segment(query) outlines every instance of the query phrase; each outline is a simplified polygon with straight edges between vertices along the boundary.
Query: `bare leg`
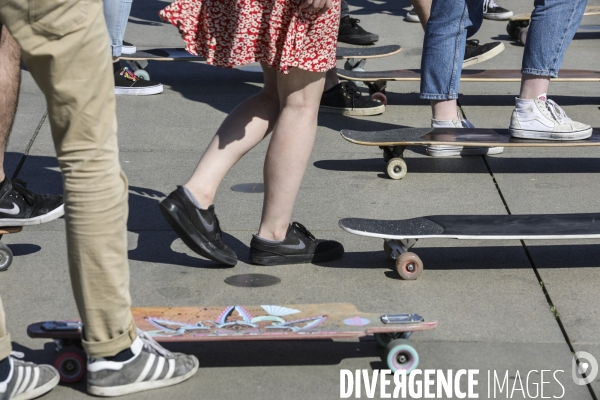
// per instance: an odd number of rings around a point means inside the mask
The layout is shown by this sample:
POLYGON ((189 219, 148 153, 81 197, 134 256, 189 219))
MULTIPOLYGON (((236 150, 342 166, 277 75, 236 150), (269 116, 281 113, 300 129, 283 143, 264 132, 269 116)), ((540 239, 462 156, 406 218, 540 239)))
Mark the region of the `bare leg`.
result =
POLYGON ((457 104, 456 100, 439 100, 441 101, 432 100, 431 103, 433 119, 440 120, 456 120, 458 113, 457 104))
POLYGON ((550 77, 546 77, 526 74, 523 74, 521 84, 520 94, 519 99, 535 99, 540 95, 548 92, 550 81, 550 77))
POLYGON ((279 97, 277 91, 277 71, 272 68, 262 65, 264 73, 264 87, 260 92, 244 101, 231 112, 224 121, 206 150, 191 178, 184 186, 192 192, 204 209, 213 204, 217 188, 231 168, 250 150, 256 146, 266 135, 272 131, 280 111, 279 97))
POLYGON ((411 0, 411 4, 412 4, 419 18, 422 25, 423 29, 425 29, 430 15, 432 0, 411 0))
POLYGON ((20 48, 14 40, 5 26, 2 25, 0 35, 0 181, 5 180, 5 175, 3 165, 4 155, 7 145, 10 132, 13 124, 17 106, 20 83, 20 59, 21 55, 20 48))
POLYGON ((317 129, 317 118, 320 100, 324 86, 324 73, 310 72, 294 68, 288 75, 278 74, 277 83, 281 112, 274 129, 265 160, 264 169, 265 194, 261 224, 258 234, 262 238, 270 240, 284 240, 290 221, 294 204, 313 146, 317 129))

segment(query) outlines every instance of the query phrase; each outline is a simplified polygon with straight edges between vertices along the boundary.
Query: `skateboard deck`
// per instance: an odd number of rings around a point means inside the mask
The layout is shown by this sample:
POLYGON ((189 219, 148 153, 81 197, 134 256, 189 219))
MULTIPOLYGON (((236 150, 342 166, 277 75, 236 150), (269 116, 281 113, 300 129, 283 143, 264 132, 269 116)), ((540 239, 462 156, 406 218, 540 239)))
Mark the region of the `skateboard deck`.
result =
MULTIPOLYGON (((429 330, 437 327, 437 322, 426 322, 417 314, 393 314, 365 313, 358 311, 354 305, 343 303, 328 304, 231 306, 189 307, 153 307, 131 308, 136 326, 158 342, 238 341, 249 340, 297 340, 358 338, 374 334, 378 343, 386 348, 385 359, 390 368, 412 370, 418 366, 418 353, 406 342, 411 332, 429 330)), ((86 359, 81 350, 81 324, 76 321, 50 321, 31 324, 26 331, 30 337, 55 339, 59 352, 55 364, 64 382, 74 382, 83 376, 85 367, 78 359, 86 359)))
POLYGON ((389 256, 396 260, 396 269, 402 278, 409 280, 417 279, 423 269, 423 263, 417 255, 408 251, 421 238, 486 239, 494 240, 505 239, 579 239, 600 238, 600 213, 587 213, 583 214, 539 214, 517 215, 446 215, 428 216, 403 220, 384 220, 353 218, 344 218, 339 221, 339 226, 346 231, 358 235, 385 239, 384 249, 389 256))
MULTIPOLYGON (((13 259, 13 254, 10 248, 4 244, 5 243, 0 242, 0 272, 6 271, 12 263, 13 259)), ((0 227, 0 240, 4 234, 9 234, 21 232, 23 228, 22 226, 18 227, 0 227)))
MULTIPOLYGON (((120 58, 126 61, 127 63, 140 78, 145 79, 149 79, 149 75, 146 70, 149 61, 206 61, 205 57, 193 55, 189 53, 183 48, 156 48, 152 49, 140 50, 132 54, 123 54, 120 58)), ((364 67, 367 59, 390 56, 401 52, 401 46, 397 45, 386 45, 384 46, 362 47, 338 47, 336 51, 336 57, 339 59, 348 59, 348 66, 353 68, 364 67)))
MULTIPOLYGON (((515 15, 509 18, 509 21, 506 28, 507 33, 514 39, 524 44, 526 40, 526 32, 522 32, 529 27, 531 16, 531 12, 529 13, 524 13, 515 15)), ((583 15, 587 16, 596 15, 600 15, 600 6, 587 6, 583 15)))
POLYGON ((344 139, 352 143, 369 146, 379 146, 383 151, 384 160, 387 164, 386 173, 393 179, 402 179, 408 171, 403 155, 406 146, 419 145, 451 145, 471 147, 575 147, 600 146, 600 129, 595 128, 590 138, 583 140, 543 140, 521 139, 511 137, 507 129, 454 128, 400 128, 391 130, 370 132, 349 130, 341 130, 341 135, 344 139))
MULTIPOLYGON (((360 72, 362 71, 350 71, 341 69, 337 69, 337 73, 340 78, 355 81, 373 82, 380 81, 420 81, 420 69, 360 72)), ((521 82, 521 74, 520 70, 480 70, 462 69, 461 82, 521 82)), ((552 81, 561 82, 600 82, 600 71, 582 70, 566 70, 560 70, 558 78, 552 78, 552 81)))

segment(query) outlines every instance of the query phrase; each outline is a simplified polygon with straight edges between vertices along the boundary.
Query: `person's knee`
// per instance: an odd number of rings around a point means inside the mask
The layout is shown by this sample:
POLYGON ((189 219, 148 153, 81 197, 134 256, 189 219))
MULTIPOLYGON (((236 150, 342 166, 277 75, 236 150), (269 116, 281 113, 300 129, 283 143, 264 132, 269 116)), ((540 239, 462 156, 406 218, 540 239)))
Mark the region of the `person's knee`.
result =
POLYGON ((8 30, 5 25, 0 25, 0 51, 6 56, 13 58, 20 58, 21 51, 19 46, 8 30))

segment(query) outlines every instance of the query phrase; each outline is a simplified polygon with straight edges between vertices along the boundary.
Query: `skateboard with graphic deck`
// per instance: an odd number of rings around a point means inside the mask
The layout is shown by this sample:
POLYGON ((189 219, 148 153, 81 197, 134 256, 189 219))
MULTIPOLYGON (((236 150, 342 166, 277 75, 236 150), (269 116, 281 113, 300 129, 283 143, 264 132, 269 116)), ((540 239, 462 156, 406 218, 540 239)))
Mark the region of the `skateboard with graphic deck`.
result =
POLYGON ((421 274, 424 267, 422 260, 414 253, 409 251, 419 239, 436 238, 505 240, 510 239, 526 240, 545 239, 577 239, 600 238, 600 213, 588 213, 584 214, 476 215, 435 215, 403 220, 384 220, 353 218, 344 218, 339 221, 339 226, 346 231, 357 235, 384 239, 384 250, 389 257, 395 260, 396 270, 402 279, 415 281, 421 274))
MULTIPOLYGON (((345 303, 328 304, 232 306, 188 307, 154 307, 132 308, 135 325, 148 336, 159 342, 241 341, 266 340, 302 340, 359 338, 373 335, 379 345, 385 348, 383 359, 392 371, 403 370, 409 373, 418 366, 420 356, 408 340, 412 332, 436 329, 437 322, 426 322, 417 314, 393 314, 365 313, 358 311, 354 305, 345 303)), ((79 381, 86 373, 86 358, 81 345, 81 323, 76 321, 47 321, 30 325, 27 330, 29 337, 53 339, 58 352, 54 364, 61 376, 61 381, 68 383, 79 381)))
MULTIPOLYGON (((123 54, 120 58, 126 61, 128 65, 135 73, 139 78, 149 80, 150 76, 146 69, 149 61, 206 61, 205 57, 198 56, 190 54, 183 48, 155 48, 153 49, 141 50, 131 54, 123 54)), ((347 60, 344 68, 355 70, 364 71, 364 67, 366 63, 367 59, 391 56, 400 52, 402 47, 398 45, 387 45, 383 46, 363 47, 337 47, 336 54, 336 58, 347 60)))
MULTIPOLYGON (((518 14, 511 17, 510 18, 506 28, 507 33, 514 39, 524 45, 526 41, 526 38, 529 26, 530 25, 531 13, 524 13, 522 14, 518 14)), ((600 15, 600 6, 589 6, 585 8, 584 16, 600 15)))
MULTIPOLYGON (((1 242, 0 243, 0 272, 6 271, 12 263, 13 259, 13 254, 11 250, 8 246, 1 242)), ((8 234, 17 233, 22 231, 23 227, 0 227, 0 240, 4 234, 8 234)))
POLYGON ((600 146, 600 128, 594 128, 590 138, 582 140, 540 140, 513 138, 506 129, 454 128, 401 128, 390 130, 368 132, 364 131, 344 130, 340 132, 343 138, 352 143, 369 146, 377 146, 383 150, 383 158, 386 163, 386 172, 389 177, 396 180, 402 179, 408 172, 407 164, 403 158, 403 154, 407 146, 420 145, 452 145, 468 147, 573 147, 600 146))

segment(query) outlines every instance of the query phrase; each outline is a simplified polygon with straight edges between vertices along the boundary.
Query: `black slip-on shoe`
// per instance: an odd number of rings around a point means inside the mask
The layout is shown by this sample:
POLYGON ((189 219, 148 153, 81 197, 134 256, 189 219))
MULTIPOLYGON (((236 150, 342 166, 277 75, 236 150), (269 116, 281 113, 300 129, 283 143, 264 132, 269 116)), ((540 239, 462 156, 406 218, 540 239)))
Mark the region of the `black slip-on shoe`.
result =
POLYGON ((228 265, 233 266, 237 263, 237 257, 234 251, 225 245, 221 240, 222 234, 213 204, 206 210, 197 208, 187 195, 184 190, 183 186, 178 186, 178 188, 166 197, 160 204, 160 209, 163 216, 172 228, 189 248, 198 254, 202 256, 217 262, 228 265))
POLYGON ((340 42, 357 45, 362 45, 373 44, 379 40, 379 35, 368 32, 359 25, 360 20, 345 15, 345 17, 340 19, 339 30, 337 40, 340 42))
POLYGON ((305 263, 318 263, 330 261, 340 258, 344 252, 343 246, 338 241, 317 239, 301 224, 297 222, 293 222, 288 228, 285 239, 280 242, 274 242, 265 240, 255 235, 252 238, 250 246, 250 255, 249 259, 251 264, 272 266, 277 265, 305 263))

